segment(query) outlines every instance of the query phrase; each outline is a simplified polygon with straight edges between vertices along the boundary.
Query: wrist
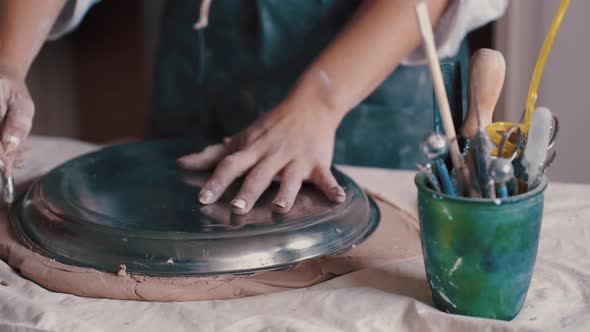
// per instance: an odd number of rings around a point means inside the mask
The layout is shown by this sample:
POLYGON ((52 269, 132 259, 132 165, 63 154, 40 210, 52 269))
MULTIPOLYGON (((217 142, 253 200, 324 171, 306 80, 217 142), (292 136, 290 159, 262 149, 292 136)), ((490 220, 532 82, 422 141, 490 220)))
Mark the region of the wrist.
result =
POLYGON ((347 112, 331 107, 331 105, 325 103, 323 100, 315 98, 306 98, 293 96, 284 100, 278 108, 288 112, 296 113, 298 117, 302 117, 306 118, 310 121, 323 123, 325 125, 331 128, 335 131, 338 127, 343 118, 347 112))
POLYGON ((351 109, 350 105, 351 103, 340 90, 334 86, 324 72, 315 73, 314 69, 303 74, 293 88, 287 97, 282 103, 289 108, 293 108, 299 111, 304 110, 309 111, 338 126, 341 121, 344 117, 351 109))
POLYGON ((10 61, 3 60, 0 56, 0 77, 8 77, 12 79, 24 82, 26 77, 27 70, 16 64, 10 61))

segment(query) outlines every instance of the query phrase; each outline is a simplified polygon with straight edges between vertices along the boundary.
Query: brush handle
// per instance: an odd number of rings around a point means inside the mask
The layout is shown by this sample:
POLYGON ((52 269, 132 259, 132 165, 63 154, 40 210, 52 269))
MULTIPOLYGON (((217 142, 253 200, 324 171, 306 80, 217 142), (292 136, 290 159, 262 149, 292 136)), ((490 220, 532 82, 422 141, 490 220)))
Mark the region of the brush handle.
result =
POLYGON ((503 86, 505 78, 506 68, 505 60, 501 52, 490 49, 480 49, 472 56, 470 65, 469 104, 469 109, 462 130, 463 136, 467 138, 473 138, 478 128, 478 121, 475 106, 476 93, 479 102, 481 125, 484 128, 492 123, 493 114, 503 86), (477 81, 477 85, 473 84, 477 81))
POLYGON ((442 185, 443 192, 447 194, 452 196, 456 196, 457 194, 453 184, 448 170, 443 160, 438 160, 435 162, 435 166, 442 185))
POLYGON ((507 198, 508 196, 508 192, 506 184, 500 184, 497 189, 497 197, 502 199, 503 198, 507 198))
POLYGON ((432 28, 427 6, 425 2, 421 1, 416 6, 416 11, 419 28, 423 40, 426 53, 433 82, 436 97, 444 130, 450 144, 450 156, 454 168, 459 169, 464 167, 463 161, 456 138, 456 132, 453 121, 441 70, 439 61, 436 52, 432 28))

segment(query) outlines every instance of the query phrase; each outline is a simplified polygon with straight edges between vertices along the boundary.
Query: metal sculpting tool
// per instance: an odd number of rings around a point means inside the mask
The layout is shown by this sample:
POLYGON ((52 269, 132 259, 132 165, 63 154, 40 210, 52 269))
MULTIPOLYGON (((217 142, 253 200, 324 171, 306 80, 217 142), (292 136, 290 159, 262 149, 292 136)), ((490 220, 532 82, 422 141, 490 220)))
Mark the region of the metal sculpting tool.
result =
POLYGON ((541 178, 546 172, 546 171, 552 164, 555 160, 557 155, 557 150, 553 150, 553 151, 547 158, 543 163, 540 168, 540 171, 535 180, 534 180, 531 188, 533 188, 537 186, 541 178))
POLYGON ((430 160, 432 160, 436 168, 444 193, 454 196, 458 195, 451 180, 450 174, 444 161, 444 159, 447 154, 449 149, 447 140, 441 133, 431 133, 425 140, 422 145, 422 150, 425 156, 430 160))
POLYGON ((439 182, 436 176, 432 170, 432 165, 430 164, 420 165, 422 164, 416 164, 416 165, 420 172, 424 173, 427 178, 435 191, 438 192, 442 192, 442 190, 439 182))
POLYGON ((416 13, 420 32, 422 36, 432 78, 436 97, 445 134, 450 145, 449 150, 452 164, 458 175, 458 188, 459 193, 463 193, 468 188, 469 178, 469 172, 464 163, 457 140, 456 133, 448 99, 436 50, 431 22, 429 17, 428 8, 424 1, 421 1, 416 4, 416 13))
MULTIPOLYGON (((477 183, 483 198, 495 198, 494 182, 493 181, 489 174, 491 163, 491 152, 493 148, 493 144, 485 128, 481 124, 481 120, 479 106, 478 94, 476 93, 474 97, 475 108, 478 121, 478 128, 474 137, 473 138, 471 143, 473 147, 475 156, 475 167, 477 183)), ((471 83, 475 85, 475 90, 477 90, 476 83, 473 79, 471 83)))
POLYGON ((544 107, 538 107, 533 114, 526 143, 521 161, 521 164, 524 170, 523 174, 521 174, 521 180, 527 183, 527 187, 531 187, 536 180, 541 171, 541 167, 546 159, 547 153, 547 148, 551 140, 551 135, 553 119, 553 116, 550 110, 544 107))
POLYGON ((489 172, 490 176, 498 185, 498 191, 497 196, 500 198, 504 198, 508 197, 508 193, 507 184, 513 179, 514 175, 514 171, 512 163, 509 159, 500 157, 493 160, 489 172))
POLYGON ((498 154, 499 158, 507 159, 510 163, 515 163, 512 166, 512 172, 514 176, 508 180, 509 191, 513 195, 518 195, 518 188, 514 175, 517 177, 522 167, 520 167, 520 158, 518 161, 514 161, 521 152, 524 147, 525 139, 520 126, 515 125, 511 127, 503 134, 502 139, 498 148, 498 154), (514 150, 509 154, 506 148, 510 140, 513 136, 515 137, 513 146, 515 146, 514 150))

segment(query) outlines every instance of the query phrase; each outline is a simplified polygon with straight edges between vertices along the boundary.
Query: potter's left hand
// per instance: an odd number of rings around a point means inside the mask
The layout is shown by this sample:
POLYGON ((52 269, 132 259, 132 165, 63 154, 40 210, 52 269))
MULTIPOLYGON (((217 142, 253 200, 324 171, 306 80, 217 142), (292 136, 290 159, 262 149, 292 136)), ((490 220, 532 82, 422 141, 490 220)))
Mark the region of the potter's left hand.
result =
POLYGON ((233 213, 244 214, 250 211, 258 199, 271 183, 275 176, 279 176, 281 181, 279 190, 273 202, 273 210, 278 213, 286 213, 291 209, 304 180, 309 180, 314 184, 333 202, 344 202, 345 192, 331 173, 330 166, 332 162, 335 134, 340 118, 324 108, 318 107, 299 107, 283 104, 266 114, 243 131, 219 144, 209 146, 200 152, 180 158, 178 162, 181 167, 191 170, 203 170, 215 167, 213 174, 199 194, 199 200, 204 204, 215 203, 232 182, 242 175, 247 175, 239 192, 232 202, 233 213))

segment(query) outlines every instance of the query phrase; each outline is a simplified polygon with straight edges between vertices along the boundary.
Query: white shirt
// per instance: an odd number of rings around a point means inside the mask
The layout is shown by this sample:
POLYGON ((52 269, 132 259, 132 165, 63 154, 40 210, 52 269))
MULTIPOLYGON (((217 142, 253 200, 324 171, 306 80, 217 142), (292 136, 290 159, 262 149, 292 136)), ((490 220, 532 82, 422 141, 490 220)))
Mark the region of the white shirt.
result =
MULTIPOLYGON (((434 34, 437 45, 437 53, 440 58, 444 58, 454 56, 458 51, 462 41, 469 32, 490 22, 500 17, 505 13, 509 0, 452 0, 449 7, 434 27, 434 34)), ((49 39, 54 40, 75 29, 80 23, 90 8, 101 0, 68 0, 67 3, 55 24, 50 34, 49 39)), ((406 65, 414 65, 426 63, 427 59, 422 47, 417 47, 402 63, 406 65)))

